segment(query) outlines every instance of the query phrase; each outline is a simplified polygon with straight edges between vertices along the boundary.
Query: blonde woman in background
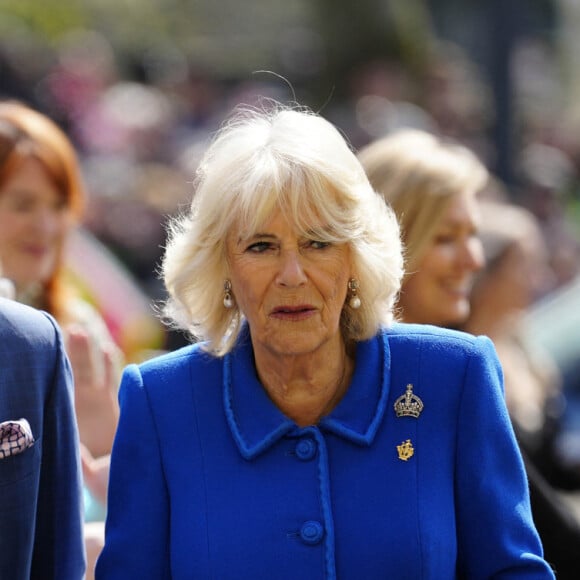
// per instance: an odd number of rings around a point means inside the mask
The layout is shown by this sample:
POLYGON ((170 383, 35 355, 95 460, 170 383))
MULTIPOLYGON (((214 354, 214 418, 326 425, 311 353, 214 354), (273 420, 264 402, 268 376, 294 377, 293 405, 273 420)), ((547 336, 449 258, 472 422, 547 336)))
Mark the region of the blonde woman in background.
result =
POLYGON ((463 322, 469 313, 469 298, 475 275, 483 266, 483 249, 477 234, 479 219, 477 195, 488 183, 488 172, 472 152, 462 146, 443 142, 430 133, 417 130, 404 130, 373 143, 361 150, 358 156, 373 186, 393 208, 401 226, 406 258, 406 271, 398 303, 398 312, 404 322, 415 322, 446 326, 454 326, 463 322))
MULTIPOLYGON (((480 319, 478 298, 478 317, 473 319, 473 325, 464 326, 472 313, 475 284, 479 285, 486 259, 480 232, 483 223, 489 225, 490 215, 483 215, 481 198, 492 180, 486 168, 471 151, 461 145, 422 131, 408 129, 389 135, 370 144, 361 150, 358 156, 373 186, 394 209, 402 229, 402 236, 406 250, 407 267, 398 304, 398 313, 401 321, 461 328, 480 334, 488 334, 495 341, 499 338, 488 324, 485 328, 475 324, 480 319)), ((519 443, 524 457, 530 489, 534 519, 544 547, 546 560, 555 568, 559 578, 576 578, 579 564, 580 528, 559 497, 527 455, 527 449, 519 443)), ((509 372, 504 383, 512 423, 523 407, 513 404, 522 399, 514 390, 524 385, 514 385, 511 359, 502 344, 496 346, 501 363, 509 372)), ((492 307, 485 315, 492 326, 500 312, 492 307)), ((526 375, 519 373, 519 381, 526 381, 526 375)), ((510 291, 516 296, 518 289, 515 285, 510 291)), ((512 227, 517 230, 519 220, 512 227)))

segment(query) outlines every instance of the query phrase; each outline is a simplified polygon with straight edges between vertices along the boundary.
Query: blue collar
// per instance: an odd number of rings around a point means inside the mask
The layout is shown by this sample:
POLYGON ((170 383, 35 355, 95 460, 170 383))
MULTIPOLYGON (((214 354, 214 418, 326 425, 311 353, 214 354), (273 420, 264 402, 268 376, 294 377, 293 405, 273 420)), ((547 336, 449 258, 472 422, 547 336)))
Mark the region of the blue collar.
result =
MULTIPOLYGON (((299 435, 303 430, 277 408, 268 396, 256 375, 250 338, 248 332, 243 332, 234 350, 224 357, 224 382, 223 387, 225 412, 232 434, 242 456, 247 459, 252 459, 268 449, 286 434, 299 435)), ((362 446, 370 446, 383 419, 389 394, 390 362, 390 351, 384 335, 380 333, 373 340, 357 343, 355 372, 348 390, 338 406, 328 415, 322 418, 317 426, 321 431, 325 431, 362 446)))

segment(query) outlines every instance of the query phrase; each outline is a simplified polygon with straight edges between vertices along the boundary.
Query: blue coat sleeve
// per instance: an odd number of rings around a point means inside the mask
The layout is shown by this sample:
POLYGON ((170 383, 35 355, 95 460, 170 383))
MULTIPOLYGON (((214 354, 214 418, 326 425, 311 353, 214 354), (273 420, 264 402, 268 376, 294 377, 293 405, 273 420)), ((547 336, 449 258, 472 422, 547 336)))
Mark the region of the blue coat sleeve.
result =
POLYGON ((162 462, 157 426, 139 369, 136 365, 130 365, 125 369, 121 383, 119 395, 121 414, 112 452, 105 537, 105 546, 97 562, 95 577, 99 580, 126 580, 134 578, 153 578, 161 580, 170 578, 169 561, 169 503, 162 462))
POLYGON ((81 485, 81 474, 78 435, 74 407, 72 373, 64 348, 61 335, 52 317, 45 315, 53 327, 53 342, 49 351, 53 357, 54 364, 48 372, 50 388, 47 393, 44 410, 44 423, 41 442, 42 450, 35 533, 34 557, 32 563, 31 578, 38 578, 59 580, 63 578, 80 579, 84 577, 85 567, 84 547, 82 530, 83 520, 81 485))
POLYGON ((459 576, 473 580, 495 578, 522 578, 547 579, 555 577, 542 556, 542 547, 531 516, 528 486, 523 464, 504 400, 501 369, 493 346, 489 338, 481 337, 476 342, 477 347, 469 362, 459 412, 457 431, 457 457, 456 461, 457 479, 457 534, 459 545, 459 576))

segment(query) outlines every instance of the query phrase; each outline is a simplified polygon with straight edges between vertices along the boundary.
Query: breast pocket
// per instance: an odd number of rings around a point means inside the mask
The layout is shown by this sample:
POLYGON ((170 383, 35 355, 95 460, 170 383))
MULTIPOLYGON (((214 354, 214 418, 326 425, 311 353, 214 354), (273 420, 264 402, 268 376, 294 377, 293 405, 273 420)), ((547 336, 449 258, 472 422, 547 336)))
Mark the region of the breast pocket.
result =
POLYGON ((34 445, 23 452, 0 460, 0 513, 28 507, 36 504, 35 497, 40 471, 41 441, 37 440, 34 445))

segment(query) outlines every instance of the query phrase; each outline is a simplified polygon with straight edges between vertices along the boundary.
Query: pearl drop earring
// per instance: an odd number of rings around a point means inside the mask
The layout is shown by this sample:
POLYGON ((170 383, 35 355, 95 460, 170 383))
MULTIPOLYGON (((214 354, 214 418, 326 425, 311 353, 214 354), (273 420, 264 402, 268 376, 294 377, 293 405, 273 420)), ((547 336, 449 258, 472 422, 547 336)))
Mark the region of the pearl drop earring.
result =
POLYGON ((225 308, 230 309, 234 306, 233 298, 231 292, 232 286, 230 280, 224 280, 224 293, 223 304, 225 308))
POLYGON ((358 291, 359 283, 357 279, 351 278, 348 283, 348 288, 351 294, 349 302, 349 306, 353 309, 358 309, 361 305, 361 301, 357 294, 357 289, 358 291))

